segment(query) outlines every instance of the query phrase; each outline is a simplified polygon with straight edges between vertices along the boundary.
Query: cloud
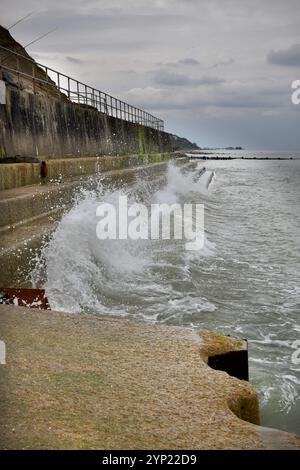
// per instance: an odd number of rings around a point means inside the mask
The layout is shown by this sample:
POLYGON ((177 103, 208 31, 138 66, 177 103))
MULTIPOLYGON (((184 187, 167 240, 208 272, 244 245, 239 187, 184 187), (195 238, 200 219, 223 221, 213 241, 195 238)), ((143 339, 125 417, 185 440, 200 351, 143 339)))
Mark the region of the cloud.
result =
POLYGON ((157 65, 161 67, 177 67, 182 65, 185 66, 196 66, 200 65, 200 62, 197 60, 193 58, 188 57, 186 58, 180 59, 176 61, 162 62, 158 62, 157 65))
POLYGON ((267 116, 271 117, 276 116, 280 116, 280 110, 276 109, 275 110, 269 109, 271 110, 267 110, 262 113, 263 116, 267 116))
POLYGON ((178 62, 178 64, 189 66, 196 66, 200 64, 201 63, 197 60, 193 58, 183 58, 185 59, 180 59, 178 62))
POLYGON ((300 44, 294 44, 287 49, 275 51, 271 50, 267 57, 267 62, 271 64, 276 65, 292 67, 300 67, 300 44))
POLYGON ((205 76, 205 75, 198 79, 194 80, 196 84, 201 85, 213 86, 223 84, 221 83, 225 83, 225 80, 218 77, 210 76, 205 76))
POLYGON ((168 110, 186 111, 194 113, 198 111, 204 112, 215 110, 221 111, 225 114, 227 111, 234 112, 248 110, 253 112, 258 111, 266 116, 271 115, 278 115, 286 100, 285 94, 280 93, 280 89, 277 84, 266 83, 260 85, 249 82, 248 84, 236 82, 238 83, 226 83, 220 88, 199 88, 185 87, 178 93, 174 93, 171 88, 157 87, 133 88, 124 93, 122 97, 124 100, 136 105, 141 105, 146 109, 155 111, 155 113, 168 110))
POLYGON ((235 63, 234 59, 230 58, 232 59, 224 60, 222 60, 218 62, 217 62, 211 67, 215 68, 213 67, 223 66, 227 66, 231 65, 235 63))
POLYGON ((187 86, 189 82, 189 77, 183 74, 182 74, 171 72, 167 70, 157 70, 159 71, 155 72, 154 80, 157 84, 161 85, 172 86, 187 86))
POLYGON ((203 85, 204 86, 215 86, 224 83, 224 80, 218 77, 204 76, 197 78, 192 78, 187 75, 173 72, 163 69, 162 69, 155 72, 154 76, 154 80, 156 84, 160 85, 169 86, 178 86, 195 87, 203 85))
POLYGON ((84 61, 80 59, 70 56, 66 56, 66 60, 72 63, 79 64, 85 63, 84 62, 84 61))

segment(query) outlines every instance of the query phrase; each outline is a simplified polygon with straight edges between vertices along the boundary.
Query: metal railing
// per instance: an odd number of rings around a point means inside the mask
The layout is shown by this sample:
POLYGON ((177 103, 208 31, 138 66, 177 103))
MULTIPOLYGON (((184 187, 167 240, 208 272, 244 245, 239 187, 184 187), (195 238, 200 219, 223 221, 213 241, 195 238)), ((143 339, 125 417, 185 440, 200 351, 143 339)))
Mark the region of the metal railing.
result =
POLYGON ((116 118, 135 123, 162 131, 164 130, 164 121, 139 108, 132 106, 127 103, 99 90, 89 86, 81 82, 40 63, 36 62, 29 58, 7 48, 0 46, 0 70, 11 72, 16 76, 16 84, 19 88, 22 82, 21 78, 31 81, 33 93, 52 91, 57 97, 65 101, 69 101, 88 106, 98 110, 100 112, 116 118), (5 63, 9 59, 11 64, 7 65, 5 63))

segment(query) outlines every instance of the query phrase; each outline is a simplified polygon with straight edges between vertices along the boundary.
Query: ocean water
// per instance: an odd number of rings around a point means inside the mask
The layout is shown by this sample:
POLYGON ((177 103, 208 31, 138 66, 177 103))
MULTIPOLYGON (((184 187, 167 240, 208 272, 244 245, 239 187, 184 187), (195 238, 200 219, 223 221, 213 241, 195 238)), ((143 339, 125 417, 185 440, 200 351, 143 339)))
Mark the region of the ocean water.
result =
MULTIPOLYGON (((226 152, 230 155, 259 156, 293 156, 295 160, 256 160, 202 161, 179 166, 170 163, 165 173, 136 181, 129 185, 99 185, 96 191, 80 191, 76 203, 63 217, 49 243, 43 248, 42 259, 46 268, 46 291, 52 308, 63 311, 83 312, 124 316, 190 328, 204 328, 249 339, 250 380, 256 387, 260 397, 262 424, 300 433, 299 391, 300 387, 300 365, 295 362, 295 341, 299 339, 300 291, 300 153, 226 152), (131 203, 203 203, 205 208, 205 245, 201 251, 187 251, 183 240, 98 240, 96 236, 96 209, 101 201, 118 204, 119 196, 127 194, 131 203), (199 171, 204 165, 207 171, 198 178, 199 171)), ((35 283, 41 274, 38 268, 32 274, 35 283)))

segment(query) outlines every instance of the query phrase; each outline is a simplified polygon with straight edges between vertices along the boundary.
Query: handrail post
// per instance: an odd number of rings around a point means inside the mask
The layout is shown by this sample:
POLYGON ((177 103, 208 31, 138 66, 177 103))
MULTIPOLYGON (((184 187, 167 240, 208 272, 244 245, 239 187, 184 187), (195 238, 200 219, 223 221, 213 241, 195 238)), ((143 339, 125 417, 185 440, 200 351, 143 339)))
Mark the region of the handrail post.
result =
POLYGON ((77 85, 77 100, 79 104, 80 102, 80 96, 79 83, 80 82, 76 81, 77 85))
POLYGON ((20 71, 19 57, 17 57, 17 72, 18 84, 18 88, 20 88, 20 76, 19 69, 20 71))
POLYGON ((33 89, 33 93, 36 94, 35 78, 35 64, 33 64, 32 67, 32 73, 33 89))
POLYGON ((57 73, 57 85, 58 89, 60 93, 60 100, 62 100, 62 93, 60 91, 61 91, 60 86, 60 75, 58 71, 57 73))

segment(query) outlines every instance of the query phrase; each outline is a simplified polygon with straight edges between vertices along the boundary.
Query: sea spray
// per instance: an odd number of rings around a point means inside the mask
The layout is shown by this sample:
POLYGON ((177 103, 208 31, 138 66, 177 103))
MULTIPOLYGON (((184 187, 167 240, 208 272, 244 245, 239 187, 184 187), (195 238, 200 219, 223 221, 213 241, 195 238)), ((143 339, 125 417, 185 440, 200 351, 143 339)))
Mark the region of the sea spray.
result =
MULTIPOLYGON (((137 200, 146 204, 181 203, 188 194, 194 193, 197 200, 201 201, 201 194, 207 191, 201 181, 194 181, 192 171, 185 174, 173 164, 168 164, 165 182, 161 188, 151 193, 149 186, 140 181, 133 187, 126 187, 116 190, 109 187, 105 189, 102 184, 94 191, 80 191, 71 210, 65 214, 48 244, 44 247, 42 258, 46 266, 46 291, 52 307, 58 310, 74 312, 92 312, 104 314, 127 315, 131 314, 144 317, 153 321, 157 321, 159 310, 163 311, 166 297, 172 299, 173 295, 171 286, 162 287, 162 277, 167 266, 171 264, 175 270, 181 272, 185 270, 184 254, 186 250, 184 241, 170 240, 99 240, 96 235, 97 220, 96 216, 97 208, 102 201, 116 206, 121 198, 128 197, 129 205, 135 204, 137 200), (177 252, 179 262, 169 261, 170 254, 177 252)), ((37 267, 34 274, 35 279, 39 273, 37 267)))

